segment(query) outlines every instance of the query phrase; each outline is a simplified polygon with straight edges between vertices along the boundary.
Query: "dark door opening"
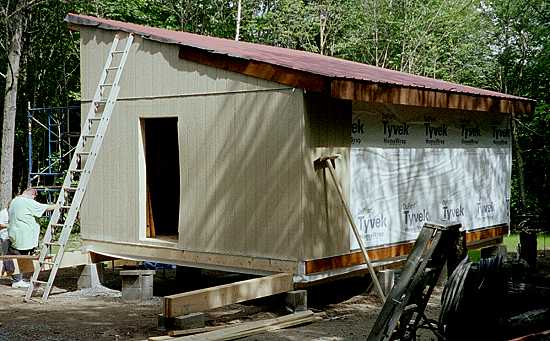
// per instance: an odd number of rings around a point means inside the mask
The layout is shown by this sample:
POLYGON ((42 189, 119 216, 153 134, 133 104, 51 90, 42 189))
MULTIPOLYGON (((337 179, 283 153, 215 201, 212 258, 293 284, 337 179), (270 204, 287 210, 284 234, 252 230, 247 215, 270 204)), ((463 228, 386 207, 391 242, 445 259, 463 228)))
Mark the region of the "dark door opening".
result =
POLYGON ((178 229, 180 198, 180 174, 177 118, 148 118, 142 119, 145 153, 147 196, 147 237, 157 238, 165 240, 178 241, 178 229))

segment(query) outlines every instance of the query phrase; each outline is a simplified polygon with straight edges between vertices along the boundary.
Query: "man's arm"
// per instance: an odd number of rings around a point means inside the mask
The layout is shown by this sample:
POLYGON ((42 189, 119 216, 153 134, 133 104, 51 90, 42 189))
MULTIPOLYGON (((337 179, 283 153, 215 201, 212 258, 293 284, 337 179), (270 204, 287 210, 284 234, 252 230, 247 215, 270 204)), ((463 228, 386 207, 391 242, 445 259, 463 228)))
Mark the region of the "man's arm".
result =
POLYGON ((48 208, 47 206, 46 211, 50 211, 55 210, 55 209, 60 207, 60 205, 56 204, 50 204, 52 205, 48 205, 48 208))

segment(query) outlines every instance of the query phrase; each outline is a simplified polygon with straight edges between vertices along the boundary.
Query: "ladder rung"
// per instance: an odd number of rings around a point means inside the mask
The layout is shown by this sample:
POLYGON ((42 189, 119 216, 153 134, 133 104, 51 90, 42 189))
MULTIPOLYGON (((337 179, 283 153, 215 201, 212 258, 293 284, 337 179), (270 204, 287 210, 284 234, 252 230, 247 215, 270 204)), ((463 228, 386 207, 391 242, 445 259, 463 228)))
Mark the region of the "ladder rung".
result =
POLYGON ((84 172, 83 171, 83 169, 70 169, 69 172, 78 173, 84 172))
POLYGON ((88 118, 89 121, 98 121, 102 119, 101 117, 91 117, 93 118, 88 118))
POLYGON ((115 70, 119 69, 118 65, 117 67, 110 67, 106 68, 107 71, 114 70, 115 70))
POLYGON ((88 155, 91 153, 89 152, 76 152, 76 154, 81 155, 88 155))
POLYGON ((44 242, 44 244, 49 245, 55 245, 59 246, 63 245, 59 242, 57 241, 51 242, 52 241, 48 242, 44 242))
POLYGON ((32 282, 42 284, 47 284, 48 282, 47 281, 35 280, 32 282))
POLYGON ((55 262, 47 261, 43 261, 40 263, 47 265, 53 265, 51 266, 55 265, 55 262))
POLYGON ((114 85, 113 83, 103 83, 105 84, 101 84, 98 86, 103 87, 110 87, 114 85))
POLYGON ((96 136, 94 135, 82 135, 84 139, 85 138, 93 138, 96 136))
POLYGON ((126 51, 124 50, 119 50, 115 51, 110 52, 113 54, 118 54, 123 53, 126 51))
POLYGON ((97 103, 102 104, 107 103, 107 100, 95 100, 94 103, 97 103))
POLYGON ((71 206, 61 206, 62 209, 70 209, 71 206))
POLYGON ((77 190, 77 187, 63 187, 63 188, 65 191, 74 192, 77 190))
POLYGON ((53 223, 49 225, 57 227, 62 227, 65 225, 63 224, 53 223))

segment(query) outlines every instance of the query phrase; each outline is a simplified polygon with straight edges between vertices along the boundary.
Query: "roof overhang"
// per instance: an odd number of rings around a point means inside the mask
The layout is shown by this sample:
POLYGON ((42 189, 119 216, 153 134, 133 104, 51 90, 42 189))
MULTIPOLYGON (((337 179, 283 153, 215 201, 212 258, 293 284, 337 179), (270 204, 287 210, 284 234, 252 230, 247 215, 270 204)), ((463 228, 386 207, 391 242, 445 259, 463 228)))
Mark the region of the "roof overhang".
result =
POLYGON ((335 98, 373 103, 379 103, 450 109, 499 113, 531 113, 534 109, 535 101, 523 98, 507 98, 451 92, 424 88, 418 88, 357 80, 328 77, 258 61, 251 60, 230 56, 221 56, 197 48, 186 46, 180 46, 179 57, 186 60, 279 83, 299 88, 309 91, 326 93, 335 98))
POLYGON ((109 30, 130 32, 148 39, 180 46, 179 58, 194 62, 315 92, 320 92, 339 99, 434 108, 465 110, 498 113, 531 113, 536 105, 534 100, 408 74, 306 52, 210 37, 205 37, 183 32, 178 32, 86 16, 70 14, 65 18, 71 29, 78 30, 83 26, 109 30), (293 57, 297 62, 293 63, 293 57))

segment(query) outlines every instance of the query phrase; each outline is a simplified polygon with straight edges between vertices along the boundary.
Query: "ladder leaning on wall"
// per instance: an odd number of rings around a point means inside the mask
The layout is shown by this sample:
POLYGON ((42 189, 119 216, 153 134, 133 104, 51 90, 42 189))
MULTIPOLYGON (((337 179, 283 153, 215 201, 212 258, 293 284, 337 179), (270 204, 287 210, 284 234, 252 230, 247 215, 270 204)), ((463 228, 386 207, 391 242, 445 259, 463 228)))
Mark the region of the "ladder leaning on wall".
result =
POLYGON ((133 41, 133 34, 128 34, 125 41, 119 37, 122 33, 117 33, 114 38, 94 96, 76 148, 57 200, 58 207, 53 211, 41 245, 39 260, 39 267, 35 268, 30 284, 25 297, 26 302, 30 300, 36 287, 41 284, 45 285, 42 297, 42 302, 46 301, 52 288, 55 277, 62 260, 66 244, 79 211, 96 158, 102 144, 112 112, 117 100, 120 88, 119 83, 126 60, 133 41), (47 267, 52 266, 47 282, 38 280, 39 273, 47 267), (57 247, 57 252, 49 259, 49 254, 52 247, 57 247))

